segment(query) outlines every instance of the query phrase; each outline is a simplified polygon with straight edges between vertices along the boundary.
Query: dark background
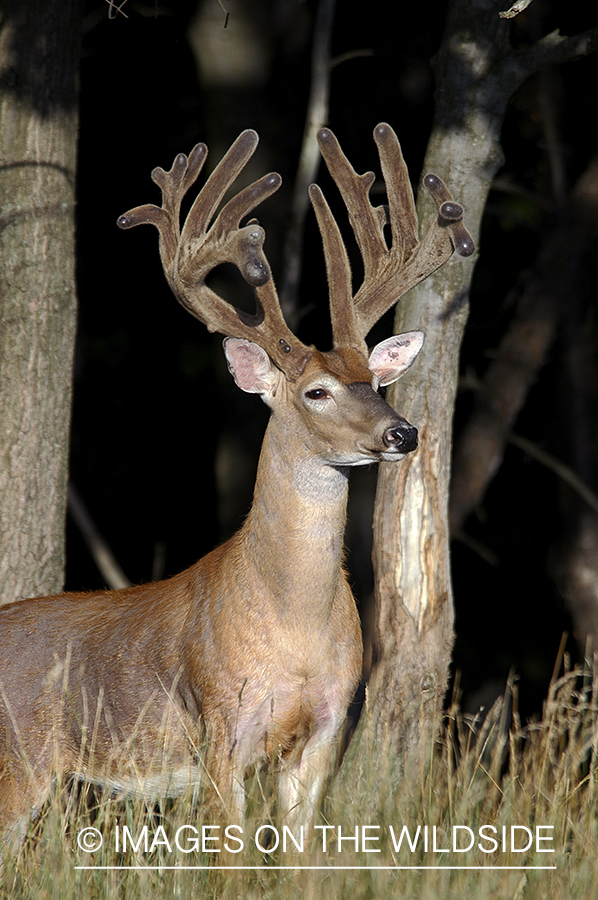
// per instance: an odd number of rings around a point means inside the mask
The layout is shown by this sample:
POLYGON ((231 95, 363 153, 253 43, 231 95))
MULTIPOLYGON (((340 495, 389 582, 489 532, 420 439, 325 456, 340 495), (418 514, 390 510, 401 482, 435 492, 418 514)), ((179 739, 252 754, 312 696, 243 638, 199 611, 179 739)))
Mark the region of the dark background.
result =
MULTIPOLYGON (((214 0, 126 4, 110 19, 106 2, 91 0, 85 4, 81 88, 78 194, 78 289, 80 305, 72 441, 72 479, 125 572, 134 583, 172 574, 191 564, 239 526, 250 502, 255 460, 268 412, 258 398, 240 394, 225 369, 220 341, 175 303, 162 274, 155 229, 117 230, 116 219, 125 209, 160 198, 149 174, 156 164, 169 169, 175 155, 204 140, 210 148, 209 169, 243 128, 256 128, 262 140, 243 183, 273 169, 281 172, 284 187, 257 212, 267 232, 266 248, 277 281, 308 97, 315 3, 296 0, 255 0, 245 4, 214 0), (214 45, 227 79, 206 72, 206 50, 201 71, 188 36, 192 23, 195 36, 214 45), (237 69, 231 60, 246 46, 237 69)), ((512 668, 519 674, 522 713, 535 712, 544 698, 563 632, 572 630, 554 568, 568 523, 562 511, 563 483, 554 473, 511 445, 489 492, 465 530, 488 551, 482 556, 460 541, 453 548, 457 640, 453 668, 460 671, 465 704, 477 705, 482 688, 503 683, 512 668)), ((413 180, 419 179, 434 109, 434 78, 431 63, 442 39, 447 3, 435 1, 413 6, 384 2, 370 5, 338 3, 332 45, 332 56, 366 50, 338 64, 331 73, 330 124, 358 172, 378 166, 371 132, 378 121, 388 120, 398 133, 413 180)), ((456 413, 457 432, 468 417, 474 395, 470 387, 482 374, 513 313, 513 295, 531 267, 556 210, 538 78, 528 81, 509 104, 502 142, 506 160, 484 220, 462 361, 463 385, 456 413), (501 187, 507 180, 520 189, 516 194, 501 187)), ((569 188, 597 151, 596 83, 598 60, 591 56, 550 70, 549 92, 569 188)), ((516 431, 568 462, 568 392, 563 372, 563 351, 557 340, 516 425, 516 431)), ((300 338, 328 349, 327 291, 318 237, 310 214, 302 274, 300 338)), ((351 570, 360 602, 365 606, 372 579, 368 568, 373 472, 357 474, 350 514, 351 570)), ((570 35, 593 25, 591 11, 543 0, 511 24, 513 45, 522 47, 556 27, 570 35)), ((67 589, 92 589, 103 585, 77 528, 69 520, 67 589)), ((596 252, 585 258, 583 307, 595 308, 596 252)), ((566 646, 575 659, 578 648, 571 637, 566 646)))

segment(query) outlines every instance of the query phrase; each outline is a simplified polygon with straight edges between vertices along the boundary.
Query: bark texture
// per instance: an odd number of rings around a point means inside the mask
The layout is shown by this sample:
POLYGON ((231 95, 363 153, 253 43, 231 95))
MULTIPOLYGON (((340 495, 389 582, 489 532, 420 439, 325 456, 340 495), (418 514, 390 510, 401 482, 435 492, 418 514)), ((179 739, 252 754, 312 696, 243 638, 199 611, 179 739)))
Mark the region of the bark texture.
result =
POLYGON ((2 4, 3 14, 0 32, 0 417, 0 602, 59 591, 63 583, 65 518, 73 351, 76 317, 74 262, 74 220, 77 119, 77 77, 80 23, 77 0, 11 0, 2 4))
MULTIPOLYGON (((387 735, 394 747, 407 758, 431 737, 425 727, 434 728, 447 684, 453 641, 453 602, 451 585, 447 512, 451 456, 452 418, 458 378, 459 351, 468 310, 468 293, 474 262, 454 258, 401 301, 394 326, 397 332, 422 327, 427 337, 418 366, 391 401, 420 431, 420 450, 396 468, 383 464, 379 476, 374 524, 377 625, 374 640, 374 673, 369 692, 368 717, 377 740, 387 735)), ((508 26, 498 18, 494 2, 472 6, 458 1, 453 6, 437 68, 437 116, 425 160, 425 171, 438 174, 465 209, 465 224, 477 243, 487 193, 502 158, 498 140, 508 93, 493 83, 492 70, 506 50, 508 26)), ((418 211, 422 229, 432 213, 420 192, 418 211)))
MULTIPOLYGON (((448 502, 451 462, 452 420, 458 375, 459 351, 466 319, 473 262, 455 257, 401 300, 396 314, 395 333, 421 328, 427 334, 424 349, 409 377, 399 384, 390 402, 420 430, 420 450, 398 466, 381 464, 374 517, 376 598, 373 668, 360 727, 346 760, 348 773, 360 755, 380 747, 380 741, 407 766, 420 766, 432 743, 446 689, 453 642, 454 615, 449 554, 448 502)), ((425 171, 438 174, 465 209, 464 223, 477 243, 490 184, 501 162, 500 131, 507 103, 516 87, 538 67, 577 54, 591 52, 597 39, 594 33, 567 40, 554 33, 520 54, 511 50, 508 22, 498 16, 500 5, 492 0, 454 0, 449 12, 445 34, 436 67, 436 116, 425 160, 425 171)), ((418 212, 422 232, 432 211, 421 191, 418 212)))

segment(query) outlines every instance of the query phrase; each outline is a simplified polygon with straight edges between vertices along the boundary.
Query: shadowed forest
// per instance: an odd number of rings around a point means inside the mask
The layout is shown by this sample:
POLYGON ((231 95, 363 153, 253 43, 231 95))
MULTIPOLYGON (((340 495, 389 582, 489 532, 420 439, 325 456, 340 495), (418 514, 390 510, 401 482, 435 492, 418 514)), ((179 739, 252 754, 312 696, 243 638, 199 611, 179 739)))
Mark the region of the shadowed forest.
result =
MULTIPOLYGON (((267 409, 257 398, 241 394, 226 371, 220 340, 176 304, 163 277, 154 230, 118 231, 115 219, 131 207, 160 200, 149 174, 156 165, 169 169, 176 154, 205 141, 211 169, 241 130, 254 127, 261 141, 244 180, 278 170, 284 185, 257 213, 267 235, 265 248, 279 289, 285 280, 285 244, 312 77, 317 4, 295 0, 120 2, 87 1, 81 65, 77 235, 79 316, 72 429, 71 479, 129 579, 135 583, 176 573, 237 529, 248 508, 267 409)), ((598 60, 593 54, 540 71, 517 91, 508 108, 501 140, 503 159, 484 217, 461 364, 461 383, 455 415, 455 443, 464 440, 487 376, 514 328, 529 353, 523 388, 516 372, 493 383, 489 410, 516 407, 515 420, 488 486, 464 512, 455 510, 452 553, 457 639, 453 657, 466 708, 476 709, 502 691, 512 669, 519 679, 520 711, 526 716, 540 709, 560 647, 579 660, 587 629, 581 614, 580 584, 586 584, 598 605, 597 448, 598 403, 596 302, 598 201, 598 121, 593 113, 598 60), (537 348, 535 320, 548 325, 537 348)), ((397 132, 414 185, 419 181, 434 110, 434 59, 444 32, 448 4, 435 0, 398 13, 395 4, 337 5, 332 32, 328 121, 358 173, 379 167, 371 132, 379 121, 388 121, 397 132)), ((327 350, 329 326, 323 257, 313 213, 307 213, 295 326, 301 340, 327 350)), ((376 471, 353 472, 348 531, 349 569, 366 623, 371 589, 371 521, 376 471)), ((510 23, 512 46, 523 49, 554 29, 574 35, 596 25, 592 6, 536 2, 510 23)), ((93 589, 104 583, 72 518, 68 518, 67 589, 93 589)), ((221 276, 223 293, 239 305, 244 291, 230 272, 221 276)), ((389 335, 393 320, 387 317, 370 337, 370 343, 389 335)), ((337 202, 325 171, 317 177, 332 203, 337 202)))

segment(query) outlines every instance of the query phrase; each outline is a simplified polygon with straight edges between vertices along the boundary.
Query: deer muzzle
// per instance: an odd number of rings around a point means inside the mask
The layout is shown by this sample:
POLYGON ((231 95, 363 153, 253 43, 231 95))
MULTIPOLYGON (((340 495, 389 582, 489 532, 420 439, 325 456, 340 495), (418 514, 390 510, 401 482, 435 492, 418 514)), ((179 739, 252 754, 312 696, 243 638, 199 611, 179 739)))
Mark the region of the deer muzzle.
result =
POLYGON ((388 428, 383 435, 383 442, 388 449, 397 453, 404 454, 415 450, 418 445, 418 434, 417 429, 404 419, 400 419, 400 421, 388 428))

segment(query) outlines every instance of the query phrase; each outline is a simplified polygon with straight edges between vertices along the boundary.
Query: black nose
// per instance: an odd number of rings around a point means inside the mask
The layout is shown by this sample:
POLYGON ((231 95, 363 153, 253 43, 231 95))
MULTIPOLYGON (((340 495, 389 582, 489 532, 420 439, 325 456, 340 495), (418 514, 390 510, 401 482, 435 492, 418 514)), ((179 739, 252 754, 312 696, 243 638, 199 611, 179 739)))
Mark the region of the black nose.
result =
POLYGON ((384 444, 388 447, 404 453, 410 452, 416 449, 418 445, 418 433, 416 428, 405 421, 387 429, 383 436, 384 444))

